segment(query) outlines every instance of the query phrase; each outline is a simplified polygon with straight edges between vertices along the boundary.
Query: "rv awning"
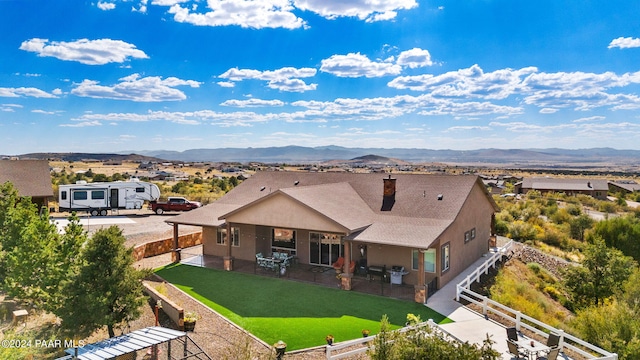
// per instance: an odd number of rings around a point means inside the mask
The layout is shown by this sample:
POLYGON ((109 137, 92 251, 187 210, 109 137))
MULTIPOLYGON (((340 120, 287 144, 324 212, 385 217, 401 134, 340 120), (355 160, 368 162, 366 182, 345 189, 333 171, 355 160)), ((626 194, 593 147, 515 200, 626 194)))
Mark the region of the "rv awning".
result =
MULTIPOLYGON (((77 359, 82 360, 98 360, 113 359, 118 356, 127 354, 167 342, 187 335, 183 332, 161 327, 150 327, 143 329, 137 330, 127 334, 105 340, 97 343, 85 345, 82 347, 77 348, 77 359)), ((64 351, 71 356, 75 355, 76 348, 70 348, 64 351)))

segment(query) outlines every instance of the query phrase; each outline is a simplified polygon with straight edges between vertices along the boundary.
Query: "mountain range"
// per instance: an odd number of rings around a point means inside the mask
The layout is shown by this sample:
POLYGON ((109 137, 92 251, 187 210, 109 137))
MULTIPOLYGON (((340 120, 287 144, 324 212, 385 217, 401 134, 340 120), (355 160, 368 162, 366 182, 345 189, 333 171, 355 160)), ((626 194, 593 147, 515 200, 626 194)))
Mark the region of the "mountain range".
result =
POLYGON ((523 167, 541 166, 549 167, 573 165, 586 167, 608 165, 640 166, 640 150, 618 150, 610 148, 572 149, 551 148, 547 149, 495 149, 491 148, 474 150, 443 150, 392 148, 350 148, 338 146, 305 147, 300 146, 286 146, 282 147, 242 148, 192 149, 181 151, 158 150, 150 151, 122 151, 112 154, 70 153, 35 153, 19 155, 18 158, 57 159, 72 161, 78 161, 82 159, 111 160, 159 161, 157 160, 192 162, 234 162, 291 163, 291 164, 336 162, 364 157, 391 158, 393 163, 400 164, 404 162, 413 163, 432 163, 436 162, 456 164, 478 164, 513 165, 523 167))

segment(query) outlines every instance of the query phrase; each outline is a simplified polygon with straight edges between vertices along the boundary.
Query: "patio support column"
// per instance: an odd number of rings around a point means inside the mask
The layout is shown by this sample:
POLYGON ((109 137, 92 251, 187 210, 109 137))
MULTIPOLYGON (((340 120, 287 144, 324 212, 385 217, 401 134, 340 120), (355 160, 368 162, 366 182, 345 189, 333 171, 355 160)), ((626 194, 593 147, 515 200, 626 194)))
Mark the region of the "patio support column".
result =
POLYGON ((231 249, 232 251, 232 230, 230 222, 226 221, 226 243, 227 247, 226 250, 226 254, 223 259, 224 261, 224 270, 228 271, 232 271, 233 269, 233 259, 231 249))
POLYGON ((349 271, 351 262, 351 249, 352 241, 345 241, 344 248, 344 258, 345 260, 343 264, 343 272, 341 275, 341 288, 344 290, 351 290, 352 275, 349 271))
POLYGON ((425 283, 424 260, 424 250, 418 250, 418 279, 417 283, 414 287, 414 301, 418 303, 426 303, 427 296, 426 291, 425 283))
POLYGON ((181 262, 181 254, 179 246, 179 226, 176 222, 172 224, 173 228, 173 235, 172 256, 172 262, 177 263, 181 262))

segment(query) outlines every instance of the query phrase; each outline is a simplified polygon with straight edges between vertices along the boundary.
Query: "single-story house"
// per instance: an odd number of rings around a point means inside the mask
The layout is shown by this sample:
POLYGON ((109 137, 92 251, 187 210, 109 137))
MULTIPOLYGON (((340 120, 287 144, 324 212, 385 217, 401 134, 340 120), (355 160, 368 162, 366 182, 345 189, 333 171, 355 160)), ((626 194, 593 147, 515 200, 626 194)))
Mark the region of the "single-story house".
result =
POLYGON ((640 184, 633 180, 618 180, 616 181, 611 181, 608 183, 610 191, 616 193, 622 192, 625 193, 632 193, 640 190, 640 184))
POLYGON ((529 191, 534 190, 538 191, 543 194, 553 192, 560 193, 564 193, 568 195, 576 195, 581 194, 588 195, 601 200, 606 200, 608 191, 608 181, 604 179, 563 178, 553 178, 549 177, 533 178, 524 177, 522 181, 515 184, 515 194, 525 194, 529 191))
POLYGON ((31 197, 32 201, 40 207, 43 206, 48 207, 48 203, 53 199, 53 191, 49 163, 45 160, 0 160, 0 185, 10 181, 17 190, 19 195, 31 197))
POLYGON ((202 226, 203 254, 224 257, 225 270, 233 270, 233 258, 254 261, 257 253, 285 252, 296 257, 299 264, 330 267, 340 257, 344 258, 342 289, 351 290, 350 261, 369 267, 401 266, 409 273, 404 276, 404 283, 416 286, 416 301, 424 303, 427 294, 442 287, 488 251, 490 238, 494 233, 494 213, 498 208, 478 176, 405 174, 309 173, 279 171, 275 172, 258 172, 213 203, 166 220, 174 226, 175 235, 180 224, 202 226), (226 235, 231 233, 231 242, 226 235))

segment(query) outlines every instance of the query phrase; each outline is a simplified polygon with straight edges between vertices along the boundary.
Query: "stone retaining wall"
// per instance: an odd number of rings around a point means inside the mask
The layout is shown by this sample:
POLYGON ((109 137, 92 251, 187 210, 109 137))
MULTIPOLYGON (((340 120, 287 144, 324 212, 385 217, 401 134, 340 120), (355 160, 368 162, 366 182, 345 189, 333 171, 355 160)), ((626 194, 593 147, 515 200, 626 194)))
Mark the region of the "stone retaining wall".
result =
POLYGON ((563 259, 546 254, 534 248, 524 245, 514 248, 513 256, 526 264, 532 262, 538 263, 543 268, 547 270, 557 277, 562 279, 562 270, 571 265, 570 263, 563 259))
MULTIPOLYGON (((159 255, 171 252, 173 248, 173 237, 165 239, 149 242, 134 247, 133 254, 135 261, 138 261, 142 259, 159 255)), ((202 244, 202 232, 193 233, 179 236, 178 241, 178 248, 186 248, 202 244)))

